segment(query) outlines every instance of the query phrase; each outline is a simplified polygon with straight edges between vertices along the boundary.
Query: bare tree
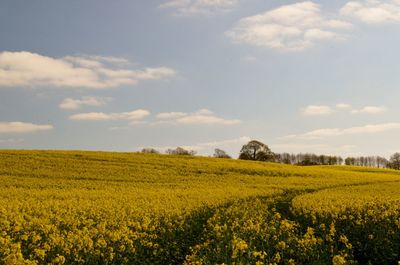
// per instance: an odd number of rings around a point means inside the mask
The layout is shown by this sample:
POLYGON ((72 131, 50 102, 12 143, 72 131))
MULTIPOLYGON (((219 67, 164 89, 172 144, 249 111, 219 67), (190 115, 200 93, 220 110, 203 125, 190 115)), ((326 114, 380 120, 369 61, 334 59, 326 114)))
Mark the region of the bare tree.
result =
POLYGON ((345 165, 350 165, 348 166, 352 165, 355 165, 355 158, 353 157, 347 157, 345 160, 345 165))
POLYGON ((153 148, 144 148, 140 151, 143 153, 154 154, 159 154, 159 151, 153 148))
POLYGON ((176 149, 169 149, 165 152, 168 154, 173 155, 188 155, 192 156, 196 154, 196 151, 192 150, 187 150, 181 147, 177 147, 176 149))
POLYGON ((214 152, 214 155, 212 155, 216 158, 231 158, 225 151, 220 149, 216 148, 214 152))
POLYGON ((343 158, 339 156, 335 156, 319 155, 311 153, 304 153, 294 154, 284 153, 280 154, 275 152, 274 157, 274 161, 277 162, 287 164, 300 165, 304 166, 319 165, 341 165, 343 162, 343 158))
POLYGON ((377 157, 376 159, 377 163, 377 167, 379 168, 383 168, 387 167, 387 166, 389 162, 386 158, 378 156, 377 157))

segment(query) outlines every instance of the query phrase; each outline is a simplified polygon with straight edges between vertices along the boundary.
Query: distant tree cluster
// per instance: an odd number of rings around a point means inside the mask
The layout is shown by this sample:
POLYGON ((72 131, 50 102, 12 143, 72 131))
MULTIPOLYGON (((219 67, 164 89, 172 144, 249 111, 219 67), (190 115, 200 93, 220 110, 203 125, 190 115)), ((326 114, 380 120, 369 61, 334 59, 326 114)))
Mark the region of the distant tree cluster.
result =
POLYGON ((248 160, 262 161, 273 162, 296 165, 339 165, 343 163, 343 159, 338 156, 333 156, 319 155, 308 153, 295 154, 283 153, 281 154, 272 152, 268 146, 260 141, 252 140, 243 146, 240 152, 239 159, 248 160))
POLYGON ((389 160, 384 157, 378 156, 370 156, 348 157, 344 160, 341 156, 323 155, 318 155, 311 153, 290 154, 290 153, 273 153, 268 146, 260 141, 252 140, 243 146, 240 152, 239 159, 247 160, 264 161, 282 163, 286 164, 307 166, 310 165, 343 165, 343 163, 346 165, 360 166, 382 168, 388 168, 400 170, 400 153, 396 153, 391 156, 389 160))
POLYGON ((388 166, 389 162, 386 158, 378 156, 361 156, 359 157, 347 157, 345 160, 345 165, 360 166, 370 167, 385 168, 388 166))
POLYGON ((159 151, 153 148, 144 148, 140 151, 143 153, 152 154, 159 154, 159 151))
POLYGON ((312 165, 339 165, 343 164, 343 158, 339 156, 322 155, 318 155, 311 153, 305 153, 295 154, 283 153, 281 154, 275 154, 275 162, 287 164, 298 165, 305 165, 303 166, 312 165))
MULTIPOLYGON (((196 153, 196 151, 192 150, 187 150, 181 147, 178 147, 174 149, 169 149, 165 151, 166 154, 173 155, 183 155, 194 156, 196 153)), ((141 151, 141 153, 152 154, 159 154, 161 153, 157 150, 153 148, 143 148, 141 151)))
POLYGON ((349 157, 345 159, 345 165, 362 166, 368 167, 385 168, 400 170, 400 153, 396 153, 391 156, 389 160, 383 157, 377 156, 353 157, 349 157))
POLYGON ((176 149, 168 149, 166 152, 166 154, 173 155, 185 155, 192 156, 196 154, 196 151, 192 150, 187 150, 181 147, 177 147, 176 149))
MULTIPOLYGON (((370 156, 348 157, 344 160, 341 156, 323 155, 319 155, 311 153, 301 153, 297 154, 283 153, 275 153, 265 144, 257 140, 253 140, 242 146, 238 159, 247 160, 262 161, 304 166, 319 165, 340 165, 357 166, 384 168, 388 168, 400 170, 400 153, 396 153, 391 156, 389 160, 384 157, 378 156, 370 156)), ((194 156, 197 152, 193 150, 187 150, 181 147, 177 147, 176 149, 167 149, 166 154, 173 155, 181 155, 194 156)), ((232 158, 224 150, 216 148, 212 157, 219 158, 232 158)), ((149 154, 159 154, 160 152, 153 148, 143 148, 141 152, 149 154)))

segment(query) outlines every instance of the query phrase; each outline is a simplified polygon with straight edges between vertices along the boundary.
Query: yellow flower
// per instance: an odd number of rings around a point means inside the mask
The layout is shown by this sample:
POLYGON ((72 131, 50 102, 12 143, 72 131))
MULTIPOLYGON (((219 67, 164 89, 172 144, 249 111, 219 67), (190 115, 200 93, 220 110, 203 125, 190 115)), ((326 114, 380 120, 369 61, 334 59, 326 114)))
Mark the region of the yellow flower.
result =
POLYGON ((286 248, 286 243, 283 241, 281 241, 277 244, 277 248, 282 251, 283 250, 286 248))
POLYGON ((64 256, 60 255, 59 255, 51 261, 56 264, 64 264, 66 259, 65 258, 64 256))
POLYGON ((345 257, 344 257, 340 255, 335 255, 332 260, 333 265, 343 265, 347 262, 346 261, 345 257))

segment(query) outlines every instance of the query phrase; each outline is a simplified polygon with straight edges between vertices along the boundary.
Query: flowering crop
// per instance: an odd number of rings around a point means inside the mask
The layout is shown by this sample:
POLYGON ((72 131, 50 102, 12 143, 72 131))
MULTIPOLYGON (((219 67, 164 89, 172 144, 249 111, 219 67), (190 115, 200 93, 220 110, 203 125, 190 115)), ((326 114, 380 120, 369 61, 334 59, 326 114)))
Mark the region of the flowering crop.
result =
POLYGON ((270 163, 194 157, 126 153, 46 151, 0 151, 0 264, 230 264, 332 264, 363 263, 395 263, 399 259, 400 241, 400 215, 398 209, 399 201, 400 175, 397 171, 334 166, 301 167, 270 163))

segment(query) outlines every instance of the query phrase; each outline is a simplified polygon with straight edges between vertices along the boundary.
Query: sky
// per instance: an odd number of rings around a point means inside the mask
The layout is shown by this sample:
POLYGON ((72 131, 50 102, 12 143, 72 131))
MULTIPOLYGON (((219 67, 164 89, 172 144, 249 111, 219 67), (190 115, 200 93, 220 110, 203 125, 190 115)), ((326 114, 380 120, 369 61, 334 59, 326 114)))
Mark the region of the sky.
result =
POLYGON ((240 0, 123 0, 109 1, 101 0, 67 1, 41 0, 37 1, 2 0, 0 6, 0 149, 53 149, 76 150, 135 151, 150 146, 161 151, 179 146, 197 151, 201 155, 212 155, 214 148, 221 148, 236 158, 242 145, 253 138, 263 142, 276 152, 309 152, 347 156, 368 155, 389 155, 400 150, 399 60, 400 56, 400 0, 314 1, 240 0))

